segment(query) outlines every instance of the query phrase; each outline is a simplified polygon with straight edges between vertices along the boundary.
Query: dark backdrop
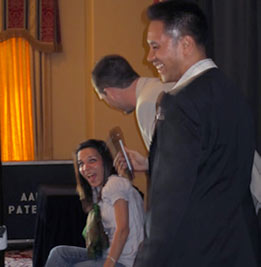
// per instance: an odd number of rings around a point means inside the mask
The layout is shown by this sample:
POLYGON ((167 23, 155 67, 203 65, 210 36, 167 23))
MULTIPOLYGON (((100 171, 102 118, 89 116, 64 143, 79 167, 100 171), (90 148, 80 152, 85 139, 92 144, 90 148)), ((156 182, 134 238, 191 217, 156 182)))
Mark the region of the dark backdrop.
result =
POLYGON ((256 126, 256 134, 257 150, 261 153, 261 54, 260 50, 261 46, 261 0, 190 0, 199 4, 207 16, 210 28, 210 39, 208 47, 208 55, 213 58, 216 64, 236 83, 238 87, 245 95, 252 108, 256 126))

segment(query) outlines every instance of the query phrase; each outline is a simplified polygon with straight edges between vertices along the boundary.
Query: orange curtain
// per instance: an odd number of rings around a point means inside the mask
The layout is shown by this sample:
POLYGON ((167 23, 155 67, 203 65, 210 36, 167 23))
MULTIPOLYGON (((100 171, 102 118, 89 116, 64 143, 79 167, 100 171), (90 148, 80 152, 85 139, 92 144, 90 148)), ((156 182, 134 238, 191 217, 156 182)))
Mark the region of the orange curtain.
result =
POLYGON ((60 22, 59 15, 58 0, 0 0, 0 91, 1 149, 2 161, 52 159, 52 153, 51 106, 50 75, 50 66, 49 53, 61 51, 62 49, 60 31, 60 22), (32 105, 32 94, 33 96, 33 108, 32 105))
POLYGON ((19 38, 12 38, 0 43, 0 115, 1 137, 1 157, 2 161, 23 161, 34 160, 34 139, 33 130, 32 97, 30 70, 30 49, 29 44, 25 39, 19 38))

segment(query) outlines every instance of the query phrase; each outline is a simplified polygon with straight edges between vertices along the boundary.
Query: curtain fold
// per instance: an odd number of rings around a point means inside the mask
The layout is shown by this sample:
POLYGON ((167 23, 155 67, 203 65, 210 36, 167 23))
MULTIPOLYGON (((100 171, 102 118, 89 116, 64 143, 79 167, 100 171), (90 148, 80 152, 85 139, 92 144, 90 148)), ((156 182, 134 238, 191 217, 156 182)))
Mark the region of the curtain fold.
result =
POLYGON ((62 47, 61 43, 60 28, 59 15, 58 0, 0 0, 0 41, 6 40, 12 37, 22 37, 28 40, 34 48, 43 52, 54 52, 61 51, 62 47))
POLYGON ((1 161, 34 160, 34 145, 32 103, 32 95, 30 71, 30 48, 28 42, 21 38, 12 38, 8 40, 0 43, 0 101, 1 141, 1 161))
POLYGON ((261 75, 259 75, 261 68, 261 53, 259 48, 261 47, 261 0, 217 0, 193 0, 201 6, 207 16, 210 27, 210 41, 208 49, 209 56, 213 58, 220 69, 222 69, 245 95, 252 109, 256 125, 256 132, 257 150, 261 153, 261 75))
POLYGON ((34 88, 33 93, 33 115, 34 113, 33 120, 34 118, 35 156, 36 160, 48 160, 53 159, 52 127, 52 105, 51 82, 51 68, 50 55, 46 54, 34 49, 31 49, 31 72, 32 74, 31 79, 32 87, 34 88))

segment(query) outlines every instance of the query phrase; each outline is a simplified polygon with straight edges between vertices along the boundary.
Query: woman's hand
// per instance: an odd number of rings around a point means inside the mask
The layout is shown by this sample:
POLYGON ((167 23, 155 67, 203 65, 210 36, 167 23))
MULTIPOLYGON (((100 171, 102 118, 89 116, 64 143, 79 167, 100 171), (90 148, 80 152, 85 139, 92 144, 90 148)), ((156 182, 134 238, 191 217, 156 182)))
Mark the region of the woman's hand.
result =
MULTIPOLYGON (((148 169, 148 159, 142 155, 138 152, 133 150, 131 150, 125 147, 125 149, 129 158, 131 162, 132 168, 133 166, 134 171, 147 171, 148 169)), ((118 152, 114 160, 114 165, 119 175, 122 175, 127 167, 127 164, 122 152, 118 152)))
POLYGON ((114 267, 115 265, 114 261, 112 260, 108 257, 107 258, 103 266, 104 267, 114 267))

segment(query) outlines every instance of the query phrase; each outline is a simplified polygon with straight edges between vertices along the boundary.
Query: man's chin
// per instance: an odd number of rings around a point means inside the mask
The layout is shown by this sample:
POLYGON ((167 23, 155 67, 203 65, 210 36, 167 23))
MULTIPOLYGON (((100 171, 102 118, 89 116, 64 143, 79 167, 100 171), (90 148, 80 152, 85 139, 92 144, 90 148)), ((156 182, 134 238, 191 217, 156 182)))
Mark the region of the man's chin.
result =
POLYGON ((159 72, 159 76, 162 82, 165 83, 166 81, 166 76, 160 73, 159 72))
POLYGON ((163 83, 167 83, 172 81, 167 77, 169 76, 164 75, 160 75, 160 78, 163 83))

